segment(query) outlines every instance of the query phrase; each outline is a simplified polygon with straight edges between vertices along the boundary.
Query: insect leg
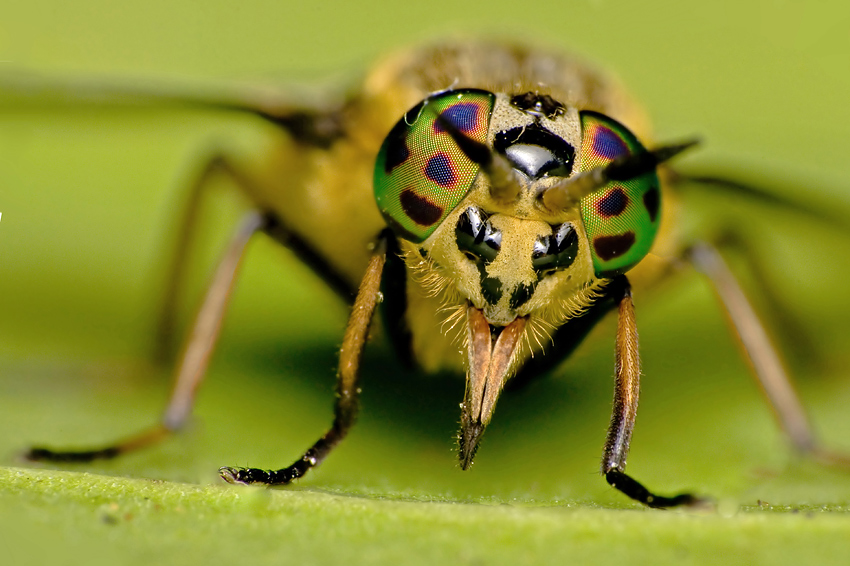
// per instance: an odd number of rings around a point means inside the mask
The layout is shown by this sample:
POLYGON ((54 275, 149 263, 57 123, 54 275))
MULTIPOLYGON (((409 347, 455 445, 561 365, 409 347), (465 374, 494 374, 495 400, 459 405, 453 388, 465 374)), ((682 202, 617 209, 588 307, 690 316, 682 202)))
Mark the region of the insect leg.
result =
POLYGON ((638 405, 640 373, 640 364, 636 320, 630 285, 624 275, 620 277, 622 284, 622 294, 618 302, 618 327, 616 341, 616 380, 612 416, 605 445, 601 470, 609 484, 633 499, 654 508, 663 508, 698 504, 703 501, 691 494, 682 494, 671 497, 660 496, 653 493, 624 472, 638 405))
MULTIPOLYGON (((202 199, 214 175, 226 176, 247 195, 256 194, 255 183, 248 174, 224 153, 216 153, 203 167, 191 187, 180 217, 172 253, 166 271, 165 284, 159 310, 154 348, 154 359, 159 362, 169 362, 174 356, 175 335, 177 304, 185 279, 188 256, 192 247, 202 199)), ((300 260, 311 268, 350 305, 355 290, 317 253, 308 245, 306 241, 276 219, 269 218, 262 230, 294 252, 300 260)))
POLYGON ((787 301, 782 300, 775 284, 775 278, 771 277, 766 267, 763 256, 756 251, 747 237, 734 227, 729 226, 721 232, 718 237, 710 240, 718 251, 734 253, 741 260, 753 282, 753 288, 758 290, 763 307, 759 312, 759 316, 767 327, 773 331, 779 348, 792 363, 792 367, 799 366, 810 368, 823 367, 826 363, 824 355, 812 338, 811 333, 807 332, 801 319, 790 309, 787 301))
POLYGON ((234 170, 223 155, 215 154, 204 166, 190 188, 187 199, 183 206, 171 257, 167 266, 165 282, 157 322, 154 346, 154 360, 163 363, 171 361, 176 353, 174 336, 176 324, 177 299, 183 286, 189 250, 192 244, 203 192, 212 176, 218 172, 232 173, 234 170))
POLYGON ((707 243, 701 242, 690 247, 685 255, 697 269, 708 277, 728 314, 731 323, 740 339, 746 354, 783 430, 797 449, 810 454, 825 462, 850 466, 850 460, 845 456, 831 453, 819 447, 805 411, 791 383, 778 353, 771 343, 767 333, 740 285, 717 249, 707 243))
POLYGON ((31 460, 68 462, 83 462, 111 458, 156 442, 180 428, 189 416, 197 390, 203 379, 212 352, 218 337, 225 310, 228 305, 236 275, 247 245, 255 233, 263 229, 267 222, 265 216, 253 211, 247 215, 237 230, 217 268, 195 321, 191 336, 185 348, 169 403, 161 423, 146 431, 103 448, 78 451, 56 451, 44 448, 32 448, 25 456, 31 460))
POLYGON ((358 410, 359 398, 358 380, 361 360, 373 315, 379 301, 381 281, 387 253, 387 236, 382 234, 377 243, 358 291, 346 329, 340 353, 337 394, 332 427, 304 453, 302 457, 288 467, 278 470, 266 470, 251 468, 222 467, 219 471, 222 478, 231 483, 279 485, 289 483, 305 474, 312 468, 320 464, 329 453, 347 434, 354 422, 358 410))

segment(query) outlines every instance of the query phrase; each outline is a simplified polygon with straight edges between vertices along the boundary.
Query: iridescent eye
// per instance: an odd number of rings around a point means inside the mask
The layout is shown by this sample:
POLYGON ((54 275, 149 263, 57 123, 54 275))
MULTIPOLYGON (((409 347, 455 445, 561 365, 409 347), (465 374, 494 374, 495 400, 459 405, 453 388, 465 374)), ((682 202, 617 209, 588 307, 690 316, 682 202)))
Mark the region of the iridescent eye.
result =
MULTIPOLYGON (((660 217, 660 194, 657 173, 653 171, 626 181, 615 181, 582 199, 580 209, 590 246, 595 272, 598 277, 610 277, 625 272, 638 263, 648 253, 658 229, 660 217)), ((646 151, 633 134, 624 126, 611 118, 595 112, 583 111, 581 115, 582 131, 582 144, 578 170, 582 172, 607 165, 616 158, 646 151)))
POLYGON ((486 141, 490 118, 495 99, 493 94, 485 91, 469 89, 445 92, 432 96, 411 109, 392 129, 385 140, 377 157, 374 176, 374 193, 380 211, 388 224, 399 236, 418 243, 428 238, 452 210, 460 203, 470 190, 480 167, 467 158, 448 132, 437 123, 437 116, 441 116, 468 137, 482 143, 486 141))

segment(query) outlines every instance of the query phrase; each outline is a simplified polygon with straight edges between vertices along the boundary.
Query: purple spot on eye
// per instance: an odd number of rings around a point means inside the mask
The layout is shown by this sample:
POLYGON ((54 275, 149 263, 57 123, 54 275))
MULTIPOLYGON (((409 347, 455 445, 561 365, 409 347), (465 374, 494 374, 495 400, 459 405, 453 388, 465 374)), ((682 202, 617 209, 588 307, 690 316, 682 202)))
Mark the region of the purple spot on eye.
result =
MULTIPOLYGON (((480 106, 475 103, 458 103, 443 111, 440 115, 444 119, 448 121, 453 125, 461 132, 466 133, 473 132, 476 128, 480 106)), ((445 131, 436 121, 434 124, 434 133, 441 133, 445 131)))
POLYGON ((616 216, 622 213, 628 205, 629 199, 624 190, 620 187, 615 187, 596 202, 596 210, 598 214, 606 218, 616 216))
POLYGON ((593 137, 593 152, 600 157, 611 160, 629 153, 629 150, 622 138, 609 128, 605 126, 599 126, 595 131, 593 137))
POLYGON ((409 218, 418 224, 424 226, 431 226, 439 220, 443 213, 443 209, 421 196, 416 194, 412 189, 406 188, 401 192, 399 196, 402 209, 409 218))
POLYGON ((450 187, 457 182, 457 175, 454 170, 450 159, 445 153, 440 153, 430 158, 424 168, 424 173, 427 178, 443 187, 450 187))

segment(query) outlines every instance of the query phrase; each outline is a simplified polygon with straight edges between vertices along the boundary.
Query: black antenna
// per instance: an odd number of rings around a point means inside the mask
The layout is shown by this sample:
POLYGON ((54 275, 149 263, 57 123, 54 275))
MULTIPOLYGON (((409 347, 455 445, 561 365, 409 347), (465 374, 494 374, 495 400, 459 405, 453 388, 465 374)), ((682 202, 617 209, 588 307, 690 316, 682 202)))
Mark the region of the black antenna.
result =
POLYGON ((487 175, 491 182, 491 196, 496 200, 507 202, 515 201, 520 193, 521 189, 511 164, 506 158, 492 150, 488 145, 471 138, 458 129, 456 125, 441 114, 437 113, 434 121, 452 137, 458 147, 470 161, 481 166, 482 171, 487 175))
POLYGON ((652 171, 660 164, 672 158, 686 150, 698 144, 700 140, 694 139, 679 143, 664 145, 649 151, 619 157, 608 164, 579 174, 549 188, 540 195, 544 205, 551 210, 559 210, 573 207, 583 198, 608 184, 612 181, 627 181, 652 171))

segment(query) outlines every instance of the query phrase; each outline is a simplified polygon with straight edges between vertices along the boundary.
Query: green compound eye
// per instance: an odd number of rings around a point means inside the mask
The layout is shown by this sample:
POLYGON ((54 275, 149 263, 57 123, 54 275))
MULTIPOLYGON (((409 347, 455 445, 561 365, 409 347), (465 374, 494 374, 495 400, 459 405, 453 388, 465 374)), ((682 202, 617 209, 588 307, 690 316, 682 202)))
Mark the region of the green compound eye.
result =
MULTIPOLYGON (((582 199, 580 209, 590 246, 594 269, 598 277, 609 277, 626 272, 643 259, 650 249, 658 229, 660 217, 660 200, 659 182, 656 172, 652 171, 626 181, 613 181, 604 187, 582 199)), ((620 123, 604 115, 589 111, 580 112, 582 127, 582 140, 579 168, 581 172, 604 166, 619 157, 646 151, 632 133, 620 123)))
POLYGON ((468 159, 449 133, 435 122, 438 115, 452 124, 463 134, 481 143, 485 143, 495 98, 493 94, 483 90, 467 89, 440 93, 425 100, 410 110, 392 129, 383 143, 377 158, 374 176, 374 193, 380 211, 388 224, 399 236, 417 243, 426 239, 469 192, 480 167, 468 159))

